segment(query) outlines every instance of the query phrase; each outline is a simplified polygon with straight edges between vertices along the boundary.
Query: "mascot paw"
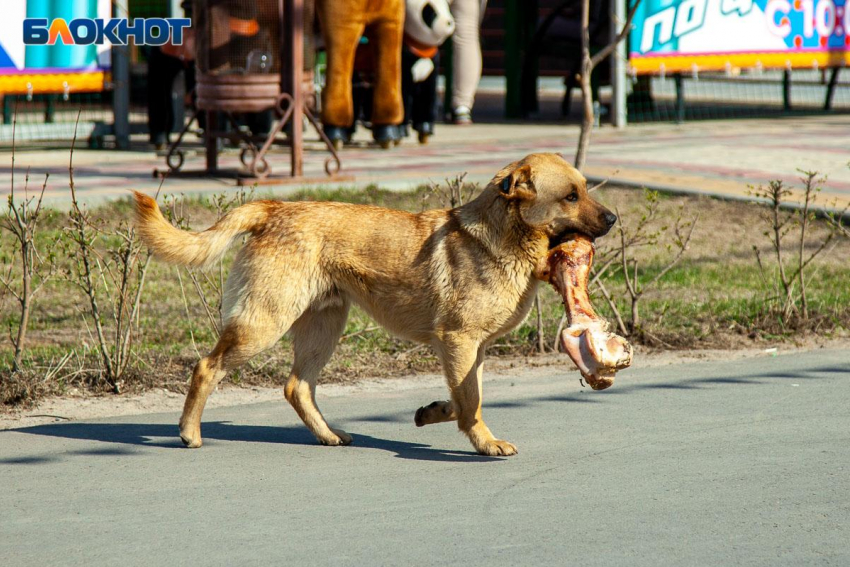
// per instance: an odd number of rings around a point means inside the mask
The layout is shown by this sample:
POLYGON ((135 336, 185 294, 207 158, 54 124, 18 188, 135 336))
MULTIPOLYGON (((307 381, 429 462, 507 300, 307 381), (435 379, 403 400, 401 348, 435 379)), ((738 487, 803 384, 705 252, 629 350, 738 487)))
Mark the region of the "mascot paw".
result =
POLYGON ((397 125, 374 125, 372 130, 374 139, 383 149, 387 149, 394 145, 398 145, 401 140, 399 129, 397 125))
POLYGON ((350 142, 351 138, 351 129, 347 127, 326 125, 323 128, 324 133, 336 149, 340 149, 342 145, 350 142))

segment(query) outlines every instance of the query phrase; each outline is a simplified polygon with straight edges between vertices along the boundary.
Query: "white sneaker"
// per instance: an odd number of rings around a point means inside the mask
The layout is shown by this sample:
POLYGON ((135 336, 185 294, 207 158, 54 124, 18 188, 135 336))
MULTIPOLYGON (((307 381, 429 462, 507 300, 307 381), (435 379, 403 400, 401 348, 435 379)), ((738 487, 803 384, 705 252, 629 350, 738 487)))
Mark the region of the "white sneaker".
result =
POLYGON ((452 122, 457 125, 467 125, 472 124, 471 109, 467 107, 463 106, 455 107, 452 113, 452 122))

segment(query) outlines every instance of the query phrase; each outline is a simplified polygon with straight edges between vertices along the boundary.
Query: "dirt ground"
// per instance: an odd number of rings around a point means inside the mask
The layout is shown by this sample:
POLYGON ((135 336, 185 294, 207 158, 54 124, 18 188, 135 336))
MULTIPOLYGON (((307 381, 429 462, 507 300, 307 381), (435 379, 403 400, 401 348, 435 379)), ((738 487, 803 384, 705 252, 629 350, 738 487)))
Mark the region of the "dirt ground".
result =
MULTIPOLYGON (((163 389, 154 389, 138 395, 119 395, 93 396, 89 393, 72 389, 66 396, 45 398, 33 409, 0 411, 0 430, 20 428, 66 421, 85 420, 118 416, 181 411, 184 394, 163 389)), ((776 347, 731 350, 645 351, 637 350, 633 368, 647 368, 716 360, 725 361, 775 356, 780 353, 799 352, 830 348, 850 348, 850 338, 832 340, 814 337, 794 344, 783 343, 776 347)), ((520 379, 532 377, 543 368, 562 366, 565 380, 578 380, 579 376, 565 355, 555 353, 540 356, 490 358, 486 372, 502 376, 513 375, 520 379)), ((404 391, 442 383, 443 378, 436 374, 425 373, 392 378, 367 379, 345 384, 323 384, 318 388, 321 396, 339 397, 355 391, 404 391)), ((228 407, 270 401, 279 401, 284 408, 286 404, 280 388, 262 387, 240 387, 224 382, 210 398, 207 407, 228 407)), ((620 380, 629 380, 626 371, 620 380)), ((411 406, 411 420, 415 409, 411 406)))

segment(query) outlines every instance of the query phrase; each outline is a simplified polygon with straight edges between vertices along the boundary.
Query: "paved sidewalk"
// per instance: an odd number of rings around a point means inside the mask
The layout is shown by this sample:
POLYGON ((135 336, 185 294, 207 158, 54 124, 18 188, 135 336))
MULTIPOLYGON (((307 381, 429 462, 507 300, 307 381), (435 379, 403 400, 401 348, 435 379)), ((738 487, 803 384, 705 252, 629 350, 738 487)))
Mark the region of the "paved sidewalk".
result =
MULTIPOLYGON (((634 125, 620 131, 608 126, 594 132, 586 173, 594 178, 611 178, 612 182, 746 198, 751 185, 763 184, 774 178, 799 187, 798 169, 815 170, 828 177, 819 204, 843 207, 850 203, 850 115, 832 115, 815 117, 693 122, 679 125, 669 123, 634 125)), ((576 125, 527 123, 495 123, 462 127, 440 124, 430 145, 420 146, 410 140, 387 152, 368 145, 368 132, 361 130, 356 138, 359 143, 342 151, 343 173, 354 176, 356 185, 375 183, 391 189, 408 189, 430 180, 439 181, 467 171, 469 181, 486 182, 500 167, 531 152, 562 152, 571 159, 579 131, 576 125)), ((152 169, 164 167, 164 159, 147 150, 130 152, 79 150, 75 152, 75 175, 78 191, 89 201, 124 197, 128 188, 155 192, 159 182, 151 177, 152 169)), ((68 202, 68 149, 18 150, 16 170, 21 182, 28 166, 31 171, 31 185, 40 186, 44 172, 51 173, 48 196, 53 203, 68 202)), ((163 190, 172 193, 218 192, 233 186, 233 180, 169 178, 163 190)), ((305 155, 305 175, 322 178, 325 153, 313 149, 305 155)), ((5 153, 0 163, 0 196, 9 192, 11 154, 5 153)), ((283 173, 288 166, 288 156, 278 152, 269 159, 274 170, 283 173)), ((260 191, 281 194, 299 189, 298 185, 263 186, 260 191)), ((203 157, 200 146, 196 146, 198 153, 188 158, 184 169, 203 167, 203 157)), ((238 152, 228 151, 220 161, 225 168, 238 166, 238 152)))
POLYGON ((415 408, 446 395, 445 387, 434 382, 403 389, 366 389, 332 397, 319 387, 318 402, 332 425, 351 432, 355 443, 345 448, 319 446, 281 396, 278 402, 206 410, 202 431, 206 442, 201 450, 185 450, 177 437, 177 413, 129 416, 40 426, 0 432, 0 564, 11 566, 169 565, 448 566, 580 565, 675 566, 850 565, 848 535, 850 352, 845 349, 632 369, 622 372, 611 389, 598 393, 579 387, 577 373, 564 368, 517 368, 509 375, 486 375, 484 414, 493 432, 518 444, 519 454, 508 459, 478 457, 453 423, 417 428, 412 424, 415 408))

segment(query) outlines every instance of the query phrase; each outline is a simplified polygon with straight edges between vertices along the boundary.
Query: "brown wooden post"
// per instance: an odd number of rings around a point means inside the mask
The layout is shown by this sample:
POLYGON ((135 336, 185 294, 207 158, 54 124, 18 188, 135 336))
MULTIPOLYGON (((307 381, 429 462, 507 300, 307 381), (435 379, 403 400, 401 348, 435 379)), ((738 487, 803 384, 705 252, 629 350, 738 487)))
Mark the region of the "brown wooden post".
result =
POLYGON ((299 177, 303 175, 303 63, 304 59, 303 48, 303 0, 280 0, 282 42, 281 40, 281 91, 290 94, 292 98, 293 110, 290 119, 289 135, 291 144, 291 177, 299 177))

